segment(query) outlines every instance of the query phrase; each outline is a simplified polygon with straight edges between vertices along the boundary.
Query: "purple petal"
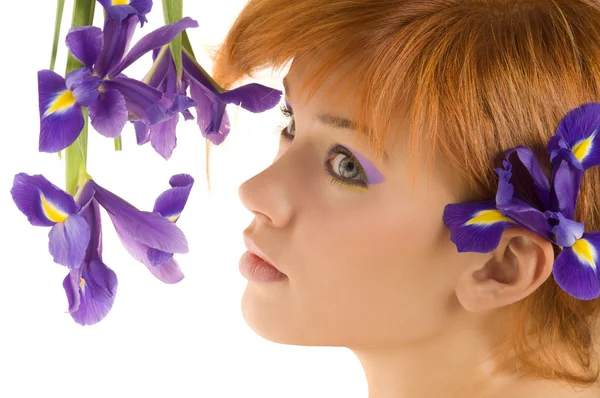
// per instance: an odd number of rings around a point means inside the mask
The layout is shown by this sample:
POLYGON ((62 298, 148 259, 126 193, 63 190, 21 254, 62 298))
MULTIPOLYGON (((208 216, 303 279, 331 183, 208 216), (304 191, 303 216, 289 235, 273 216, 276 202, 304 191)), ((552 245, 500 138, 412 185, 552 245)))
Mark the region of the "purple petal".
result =
POLYGON ((130 15, 137 15, 138 13, 136 9, 130 5, 126 4, 121 4, 123 5, 119 5, 108 7, 107 12, 110 16, 112 18, 118 21, 122 21, 123 20, 130 15))
POLYGON ((175 23, 164 26, 148 34, 142 38, 133 46, 131 50, 116 67, 110 70, 109 76, 114 77, 142 56, 153 49, 158 48, 170 43, 176 36, 186 29, 196 27, 198 27, 198 22, 188 17, 185 17, 175 23))
POLYGON ((183 273, 173 258, 168 261, 157 266, 153 266, 150 262, 148 255, 151 248, 132 238, 119 220, 113 219, 116 231, 118 236, 126 250, 138 261, 144 264, 149 269, 152 274, 164 283, 176 283, 183 279, 183 273))
POLYGON ((135 120, 134 125, 136 136, 136 141, 138 145, 142 145, 150 141, 149 129, 145 122, 140 121, 136 121, 135 120))
POLYGON ((150 117, 155 123, 156 121, 152 115, 147 115, 149 108, 156 104, 162 97, 162 93, 158 90, 142 82, 137 81, 137 80, 124 77, 115 77, 115 78, 104 83, 104 87, 108 90, 118 90, 125 98, 128 109, 132 110, 136 117, 142 120, 144 120, 150 117))
MULTIPOLYGON (((90 227, 91 231, 90 242, 88 246, 83 264, 79 269, 72 270, 63 282, 69 305, 69 310, 76 321, 81 324, 90 324, 95 323, 103 318, 111 308, 116 291, 117 282, 116 275, 102 263, 101 256, 102 248, 101 223, 99 205, 95 200, 90 200, 87 206, 81 210, 81 215, 90 227)), ((91 184, 87 183, 84 187, 84 191, 88 191, 91 184)))
POLYGON ((171 258, 170 260, 157 266, 153 267, 149 267, 150 272, 158 279, 167 284, 172 284, 180 282, 184 277, 183 273, 175 259, 171 258))
POLYGON ((81 301, 80 298, 80 292, 79 294, 82 267, 76 269, 72 269, 63 280, 63 287, 67 296, 68 304, 68 312, 72 313, 78 310, 81 301))
POLYGON ((178 174, 173 176, 172 176, 169 182, 172 187, 161 194, 156 200, 152 211, 160 213, 164 217, 176 223, 187 202, 194 180, 192 176, 188 174, 178 174))
POLYGON ((185 95, 178 94, 174 96, 171 107, 169 108, 169 112, 173 113, 177 113, 182 112, 187 109, 196 105, 194 101, 190 98, 185 95))
POLYGON ((187 109, 181 112, 183 116, 185 121, 192 120, 194 119, 194 117, 191 112, 187 109))
POLYGON ((72 214, 64 222, 55 224, 51 229, 49 233, 49 250, 53 257, 55 262, 59 264, 64 265, 71 269, 77 268, 81 266, 85 256, 86 250, 90 241, 90 229, 84 218, 77 214, 72 214))
POLYGON ((281 101, 282 91, 259 84, 255 83, 251 83, 220 94, 219 95, 223 102, 237 105, 251 112, 257 113, 265 111, 274 107, 281 101))
POLYGON ((443 218, 445 225, 450 229, 451 237, 451 241, 457 246, 458 252, 475 252, 486 253, 495 249, 500 241, 502 233, 507 227, 516 225, 514 221, 504 216, 496 209, 496 205, 494 201, 485 201, 460 204, 450 204, 445 207, 443 218))
POLYGON ((548 154, 560 148, 562 139, 578 160, 582 163, 584 170, 600 164, 600 103, 591 102, 582 105, 568 112, 566 116, 560 122, 555 135, 550 141, 548 147, 548 154))
MULTIPOLYGON (((76 201, 77 205, 82 209, 88 205, 93 198, 95 191, 92 184, 90 184, 88 179, 84 184, 82 188, 77 185, 76 192, 77 199, 76 201), (78 191, 81 189, 81 192, 78 191)), ((84 213, 82 211, 80 214, 84 213)))
POLYGON ((168 52, 169 68, 167 69, 167 73, 164 80, 161 85, 160 90, 169 98, 173 98, 176 94, 181 93, 185 93, 186 89, 181 85, 182 82, 178 82, 177 73, 173 59, 170 50, 168 52))
POLYGON ((153 4, 152 0, 131 0, 130 5, 134 7, 140 15, 144 15, 144 16, 149 13, 152 9, 153 4))
POLYGON ((174 253, 184 253, 188 252, 188 248, 187 241, 183 233, 175 224, 164 218, 160 214, 141 211, 137 209, 117 196, 105 189, 101 187, 95 182, 92 182, 96 191, 95 198, 98 202, 110 215, 114 224, 118 223, 124 232, 133 239, 145 245, 164 251, 174 253))
POLYGON ((164 263, 171 260, 173 257, 173 253, 169 253, 158 250, 157 249, 149 248, 147 252, 147 254, 148 260, 153 267, 155 267, 159 266, 164 263))
POLYGON ((225 105, 219 101, 214 99, 214 95, 209 94, 204 87, 192 81, 190 85, 190 91, 192 98, 196 104, 197 122, 203 136, 212 142, 213 144, 218 145, 222 143, 230 132, 229 118, 225 110, 225 105), (216 130, 215 126, 220 126, 216 130))
POLYGON ((581 164, 578 161, 572 162, 573 153, 570 150, 562 149, 555 152, 552 161, 553 169, 551 199, 551 207, 553 211, 560 211, 568 218, 573 219, 580 187, 584 171, 581 164))
POLYGON ((119 137, 128 119, 128 113, 125 100, 122 94, 115 90, 108 90, 101 95, 99 99, 90 105, 89 109, 89 113, 91 124, 97 132, 106 137, 113 138, 119 137))
POLYGON ((496 195, 496 205, 502 205, 510 203, 513 199, 514 195, 514 186, 510 182, 512 175, 512 166, 506 159, 503 163, 504 169, 500 168, 494 169, 499 178, 497 194, 496 195))
MULTIPOLYGON (((547 211, 550 207, 550 183, 536 157, 529 147, 521 146, 507 151, 505 154, 505 159, 510 163, 510 156, 514 153, 516 154, 520 162, 525 168, 532 179, 536 189, 537 197, 541 203, 542 208, 547 211)), ((518 182, 525 182, 526 177, 522 171, 520 174, 518 168, 513 168, 512 172, 513 176, 513 186, 518 182)))
POLYGON ((145 16, 152 10, 152 0, 133 0, 128 3, 130 4, 123 4, 113 5, 112 0, 98 0, 106 10, 110 17, 118 21, 122 20, 128 16, 134 14, 138 16, 141 22, 141 27, 147 20, 145 16))
POLYGON ((554 278, 558 285, 567 293, 576 298, 583 300, 589 300, 594 299, 600 296, 600 277, 597 265, 598 263, 600 248, 600 233, 587 233, 571 247, 564 248, 554 262, 553 273, 554 278))
POLYGON ((166 121, 172 117, 172 116, 165 108, 161 103, 161 101, 152 105, 146 109, 146 113, 145 118, 150 125, 155 125, 166 121))
POLYGON ((40 131, 39 150, 43 152, 57 152, 71 145, 78 137, 84 125, 84 119, 82 114, 81 107, 76 101, 72 92, 66 88, 65 80, 57 74, 48 70, 38 71, 39 105, 41 126, 40 131))
POLYGON ((91 68, 97 61, 100 55, 104 42, 103 33, 100 28, 92 26, 85 26, 81 27, 72 27, 66 37, 66 46, 70 49, 73 56, 84 64, 86 67, 91 68))
POLYGON ((515 199, 514 198, 512 203, 496 206, 499 211, 507 217, 515 221, 519 225, 549 240, 552 240, 552 236, 551 227, 548 221, 547 215, 525 202, 515 199))
MULTIPOLYGON (((71 315, 76 322, 81 325, 91 325, 99 322, 108 314, 112 307, 115 299, 118 283, 117 278, 115 273, 103 263, 100 259, 96 257, 83 267, 78 286, 78 292, 80 300, 80 304, 75 312, 71 312, 71 315)), ((68 283, 72 286, 72 281, 68 283)))
POLYGON ((53 71, 47 70, 40 70, 38 73, 39 106, 40 119, 45 114, 59 95, 67 89, 66 83, 64 78, 53 71))
MULTIPOLYGON (((88 264, 95 255, 100 259, 102 258, 102 234, 101 225, 100 206, 96 200, 91 200, 87 206, 82 209, 80 214, 85 220, 90 227, 90 243, 86 252, 85 262, 88 264)), ((92 187, 92 184, 86 184, 83 189, 86 190, 88 186, 92 187)))
POLYGON ((149 135, 152 146, 164 159, 168 160, 170 157, 177 141, 176 136, 176 128, 179 117, 178 113, 169 119, 163 122, 150 126, 150 131, 149 135))
POLYGON ((106 18, 103 31, 104 37, 104 45, 94 68, 96 75, 103 78, 121 61, 130 43, 136 28, 139 18, 135 15, 130 15, 121 21, 111 18, 106 18))
POLYGON ((76 70, 67 75, 66 82, 68 89, 73 91, 73 95, 77 103, 87 107, 97 100, 99 94, 98 90, 102 83, 100 78, 90 75, 90 71, 84 67, 80 69, 76 70))
POLYGON ((19 210, 26 215, 30 223, 35 226, 51 226, 57 223, 66 221, 69 216, 77 213, 78 207, 73 198, 73 197, 51 183, 41 175, 36 175, 30 176, 24 173, 20 173, 15 176, 11 193, 13 199, 19 210))
POLYGON ((556 243, 560 246, 565 247, 571 247, 575 242, 581 238, 584 233, 584 224, 567 218, 561 213, 554 213, 550 218, 557 223, 552 229, 552 233, 554 234, 556 243))

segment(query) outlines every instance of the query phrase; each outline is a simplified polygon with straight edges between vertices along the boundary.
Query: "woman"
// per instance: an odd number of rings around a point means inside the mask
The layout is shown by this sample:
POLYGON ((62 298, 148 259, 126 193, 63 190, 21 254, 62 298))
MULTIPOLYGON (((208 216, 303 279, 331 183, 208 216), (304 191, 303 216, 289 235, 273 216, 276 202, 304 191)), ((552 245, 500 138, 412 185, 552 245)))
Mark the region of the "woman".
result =
MULTIPOLYGON (((578 265, 570 264, 564 279, 556 270, 560 255, 585 241, 581 234, 600 230, 600 175, 597 167, 586 171, 571 215, 564 206, 552 212, 533 199, 524 202, 548 224, 540 228, 506 211, 517 197, 524 198, 549 179, 552 185, 536 192, 561 202, 557 169, 576 177, 575 163, 560 157, 566 143, 550 155, 565 162, 552 166, 548 152, 560 122, 579 105, 600 102, 600 4, 594 0, 299 0, 295 1, 251 0, 240 14, 215 58, 214 78, 226 88, 260 68, 285 66, 292 59, 285 81, 286 114, 291 122, 281 133, 279 153, 271 166, 239 187, 242 202, 256 217, 243 233, 248 250, 239 265, 249 282, 241 304, 246 322, 262 337, 281 344, 347 347, 355 353, 364 368, 369 385, 369 398, 418 397, 598 397, 599 299, 593 296, 596 252, 589 258, 588 285, 568 280, 578 265), (459 230, 469 223, 457 223, 465 203, 488 204, 500 228, 482 228, 476 233, 459 230), (555 230, 558 224, 582 230, 569 244, 562 243, 555 230), (490 230, 497 234, 492 245, 488 241, 490 230), (582 289, 589 294, 584 299, 575 297, 582 289)), ((600 112, 592 106, 587 117, 600 122, 600 112)))

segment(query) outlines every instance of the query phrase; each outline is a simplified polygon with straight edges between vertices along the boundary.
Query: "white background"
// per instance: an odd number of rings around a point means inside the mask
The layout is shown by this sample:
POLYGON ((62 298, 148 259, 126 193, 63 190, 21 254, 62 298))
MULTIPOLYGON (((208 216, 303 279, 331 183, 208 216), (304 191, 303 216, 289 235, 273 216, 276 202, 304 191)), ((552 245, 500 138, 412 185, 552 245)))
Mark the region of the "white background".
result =
MULTIPOLYGON (((244 249, 241 233, 253 218, 236 196, 239 184, 268 166, 276 153, 278 126, 285 122, 277 107, 260 115, 228 107, 233 126, 229 139, 211 152, 212 190, 208 193, 205 177, 205 143, 194 120, 179 124, 178 145, 168 162, 158 155, 149 144, 138 148, 132 126, 128 124, 123 133, 123 152, 113 151, 113 141, 90 130, 88 171, 98 183, 142 209, 150 211, 157 195, 168 188, 170 175, 186 172, 197 180, 178 225, 188 237, 190 253, 176 256, 186 276, 179 284, 167 285, 154 278, 142 264, 135 261, 123 248, 107 215, 103 212, 104 262, 118 274, 119 286, 113 310, 97 325, 81 327, 66 312, 67 300, 61 283, 68 270, 54 262, 48 251, 48 228, 31 226, 12 201, 10 190, 15 173, 43 174, 56 185, 64 189, 64 165, 55 154, 37 153, 39 133, 37 71, 49 67, 56 1, 51 0, 3 1, 1 30, 2 38, 0 109, 2 146, 0 174, 0 203, 2 207, 0 289, 0 397, 258 397, 262 398, 321 397, 367 397, 367 386, 359 362, 347 348, 301 347, 274 344, 259 337, 244 322, 240 308, 241 297, 247 282, 238 272, 238 260, 244 249)), ((246 2, 241 0, 186 0, 184 14, 198 20, 201 27, 187 31, 200 62, 209 72, 213 69, 205 50, 219 44, 246 2)), ((64 39, 71 21, 72 0, 66 1, 56 72, 63 73, 66 61, 64 39)), ((161 2, 156 0, 147 25, 135 32, 134 41, 163 24, 161 2)), ((142 78, 152 62, 149 54, 125 72, 131 77, 142 78)), ((252 80, 282 90, 281 76, 266 71, 252 80)), ((95 26, 101 26, 101 7, 98 3, 95 26)))

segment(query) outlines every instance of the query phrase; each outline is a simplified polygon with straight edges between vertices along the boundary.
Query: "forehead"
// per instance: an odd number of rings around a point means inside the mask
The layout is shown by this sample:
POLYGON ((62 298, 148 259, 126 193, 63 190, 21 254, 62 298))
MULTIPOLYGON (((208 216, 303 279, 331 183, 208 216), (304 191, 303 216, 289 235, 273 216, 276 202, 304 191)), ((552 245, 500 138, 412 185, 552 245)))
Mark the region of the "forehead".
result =
MULTIPOLYGON (((351 61, 334 70, 325 70, 324 75, 314 79, 313 74, 320 65, 318 56, 306 56, 301 58, 295 57, 285 78, 285 95, 292 108, 302 108, 303 112, 315 119, 319 119, 329 127, 335 126, 348 128, 348 134, 353 134, 358 141, 369 141, 364 137, 359 137, 356 131, 351 129, 356 125, 355 107, 360 105, 361 96, 358 91, 357 79, 360 79, 351 61), (310 78, 314 80, 308 86, 303 87, 310 78), (319 87, 312 94, 309 99, 309 94, 315 87, 319 87)), ((379 137, 383 138, 386 142, 384 158, 389 159, 391 150, 402 129, 397 120, 388 132, 379 133, 379 137)))

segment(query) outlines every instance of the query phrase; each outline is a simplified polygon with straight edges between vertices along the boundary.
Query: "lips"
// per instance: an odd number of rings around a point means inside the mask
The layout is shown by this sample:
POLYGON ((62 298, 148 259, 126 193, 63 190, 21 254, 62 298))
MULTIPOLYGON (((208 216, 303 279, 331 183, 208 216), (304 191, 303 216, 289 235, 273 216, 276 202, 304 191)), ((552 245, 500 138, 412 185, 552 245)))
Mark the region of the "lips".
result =
POLYGON ((247 236, 245 232, 244 233, 244 243, 248 251, 260 258, 264 261, 268 263, 275 268, 280 272, 281 272, 274 263, 274 262, 269 259, 270 258, 266 256, 263 251, 258 248, 258 247, 251 238, 247 236))

